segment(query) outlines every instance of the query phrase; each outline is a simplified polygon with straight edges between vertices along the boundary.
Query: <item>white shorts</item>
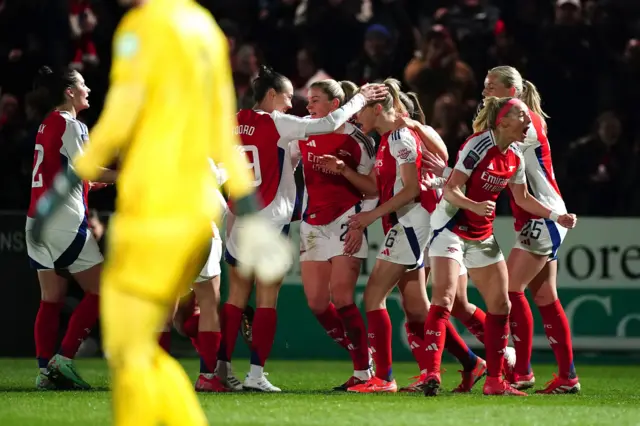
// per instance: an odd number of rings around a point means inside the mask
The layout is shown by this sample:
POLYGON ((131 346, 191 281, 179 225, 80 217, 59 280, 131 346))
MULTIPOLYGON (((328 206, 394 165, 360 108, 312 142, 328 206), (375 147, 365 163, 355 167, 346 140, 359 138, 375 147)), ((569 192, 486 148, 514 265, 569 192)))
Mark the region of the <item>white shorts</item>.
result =
MULTIPOLYGON (((430 263, 429 254, 429 248, 427 248, 424 253, 424 259, 423 264, 425 268, 431 268, 430 263)), ((468 272, 466 267, 464 265, 460 265, 460 276, 467 275, 468 272)))
POLYGON ((32 267, 38 270, 49 270, 56 269, 67 270, 71 273, 81 272, 103 262, 103 257, 96 241, 88 227, 81 225, 77 232, 51 229, 45 230, 42 243, 37 243, 33 240, 31 230, 27 228, 25 236, 28 256, 32 267))
MULTIPOLYGON (((243 261, 241 259, 237 259, 238 246, 237 239, 237 230, 238 228, 236 223, 234 223, 231 231, 227 234, 227 238, 225 242, 226 249, 224 254, 226 263, 233 267, 237 266, 237 263, 243 261)), ((288 236, 289 232, 290 225, 288 224, 286 225, 279 225, 280 230, 283 235, 288 236)))
POLYGON ((203 268, 194 282, 203 282, 220 275, 221 271, 220 262, 222 254, 222 240, 218 238, 213 238, 210 252, 207 260, 203 268))
POLYGON ((521 249, 539 255, 548 255, 550 260, 557 260, 557 252, 569 229, 560 226, 552 220, 539 218, 541 219, 531 219, 527 222, 519 233, 516 233, 516 240, 513 248, 521 249))
POLYGON ((423 263, 423 256, 428 240, 430 226, 414 227, 405 227, 399 223, 391 228, 387 233, 376 259, 384 260, 393 263, 407 266, 407 270, 419 269, 423 263))
MULTIPOLYGON (((326 225, 312 225, 302 221, 300 224, 300 261, 327 261, 336 256, 344 255, 344 240, 349 228, 347 223, 350 217, 356 214, 356 207, 354 206, 332 222, 326 225)), ((365 231, 362 237, 362 245, 358 252, 355 253, 351 256, 362 259, 367 258, 368 252, 368 244, 365 231)))
POLYGON ((429 244, 429 257, 446 257, 456 260, 462 267, 466 267, 467 269, 480 268, 494 264, 504 260, 504 257, 494 236, 492 236, 484 240, 467 240, 462 238, 446 228, 437 233, 432 233, 429 244))

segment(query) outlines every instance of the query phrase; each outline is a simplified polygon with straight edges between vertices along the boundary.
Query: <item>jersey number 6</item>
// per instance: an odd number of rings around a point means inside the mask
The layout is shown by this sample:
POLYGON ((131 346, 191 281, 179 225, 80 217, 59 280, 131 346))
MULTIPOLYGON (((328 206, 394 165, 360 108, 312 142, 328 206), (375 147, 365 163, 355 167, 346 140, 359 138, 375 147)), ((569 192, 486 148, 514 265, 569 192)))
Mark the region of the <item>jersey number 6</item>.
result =
POLYGON ((36 144, 34 148, 36 157, 35 162, 32 173, 32 188, 38 188, 43 186, 42 174, 38 172, 44 158, 44 147, 40 144, 36 144))
POLYGON ((254 176, 253 186, 256 187, 260 186, 262 182, 261 170, 260 165, 260 160, 257 147, 253 145, 239 146, 239 149, 245 153, 249 164, 249 168, 252 169, 254 176))

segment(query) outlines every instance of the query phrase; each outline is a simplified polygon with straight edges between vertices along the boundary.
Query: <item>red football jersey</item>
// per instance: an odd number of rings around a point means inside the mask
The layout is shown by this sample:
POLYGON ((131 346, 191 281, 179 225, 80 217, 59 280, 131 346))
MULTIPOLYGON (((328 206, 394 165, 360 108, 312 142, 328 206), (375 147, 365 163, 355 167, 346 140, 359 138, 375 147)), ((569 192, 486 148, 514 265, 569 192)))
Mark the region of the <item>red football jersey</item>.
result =
MULTIPOLYGON (((416 163, 416 178, 420 183, 420 175, 422 154, 420 137, 413 131, 405 127, 383 135, 377 152, 375 165, 380 205, 389 200, 404 187, 400 173, 400 166, 409 163, 416 163)), ((423 226, 428 225, 428 213, 434 210, 438 200, 438 196, 435 190, 425 188, 421 186, 421 194, 413 202, 382 218, 382 223, 385 233, 398 222, 406 227, 423 226)))
POLYGON ((257 194, 263 205, 261 214, 275 223, 284 225, 290 223, 293 212, 296 196, 296 192, 290 148, 291 139, 289 133, 295 134, 296 129, 289 131, 279 118, 282 114, 275 112, 270 114, 260 111, 247 109, 237 112, 238 125, 235 132, 240 136, 242 144, 241 149, 246 155, 254 176, 254 184, 257 194))
POLYGON ((305 188, 305 198, 302 219, 306 222, 313 225, 325 225, 331 223, 363 199, 363 194, 354 187, 347 179, 340 175, 333 174, 322 167, 318 160, 320 156, 330 154, 344 161, 347 166, 361 174, 369 174, 373 166, 375 155, 375 146, 373 140, 364 134, 356 127, 347 123, 342 132, 323 135, 317 135, 293 144, 292 151, 298 149, 302 160, 305 188))
MULTIPOLYGON (((41 196, 52 187, 54 178, 63 168, 72 167, 71 162, 76 155, 82 152, 82 146, 88 139, 88 129, 86 125, 74 118, 67 111, 53 111, 47 116, 39 127, 34 148, 34 159, 32 171, 32 183, 30 204, 27 217, 34 218, 36 205, 41 196)), ((66 230, 75 232, 81 227, 87 228, 87 203, 89 186, 86 181, 72 190, 71 196, 65 203, 65 208, 50 221, 48 225, 53 229, 66 230)))
MULTIPOLYGON (((469 177, 464 189, 466 197, 476 202, 491 201, 496 201, 501 191, 510 183, 526 184, 524 160, 517 146, 512 144, 504 154, 498 148, 492 131, 488 130, 473 135, 464 143, 459 152, 454 170, 458 170, 469 177)), ((435 232, 447 228, 464 239, 473 240, 483 240, 490 237, 493 233, 493 222, 495 214, 489 217, 482 217, 468 210, 460 209, 442 199, 432 217, 431 224, 435 232)))

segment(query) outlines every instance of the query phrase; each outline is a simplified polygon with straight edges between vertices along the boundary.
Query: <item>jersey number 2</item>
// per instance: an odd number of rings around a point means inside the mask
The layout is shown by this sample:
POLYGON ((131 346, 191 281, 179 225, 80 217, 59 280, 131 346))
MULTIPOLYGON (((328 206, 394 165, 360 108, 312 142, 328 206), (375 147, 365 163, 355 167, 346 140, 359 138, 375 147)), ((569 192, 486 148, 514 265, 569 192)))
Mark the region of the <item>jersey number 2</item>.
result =
POLYGON ((42 175, 39 171, 39 167, 40 167, 43 161, 44 157, 44 147, 40 144, 36 144, 34 148, 36 156, 35 163, 32 173, 32 188, 38 188, 43 186, 43 182, 42 175))
POLYGON ((260 186, 262 182, 260 160, 257 147, 253 145, 244 145, 239 148, 246 154, 249 164, 249 168, 252 169, 254 176, 253 186, 256 187, 260 186))

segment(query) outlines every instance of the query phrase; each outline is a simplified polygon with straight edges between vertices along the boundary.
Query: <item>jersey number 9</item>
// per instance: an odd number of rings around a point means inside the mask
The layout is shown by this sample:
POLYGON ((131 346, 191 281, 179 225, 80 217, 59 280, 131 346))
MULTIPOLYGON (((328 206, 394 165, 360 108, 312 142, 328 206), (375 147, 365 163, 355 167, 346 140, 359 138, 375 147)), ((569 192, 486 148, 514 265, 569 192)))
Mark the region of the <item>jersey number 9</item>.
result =
POLYGON ((252 169, 254 177, 253 186, 256 187, 260 186, 262 182, 261 170, 260 165, 260 160, 257 147, 253 145, 240 146, 239 148, 245 153, 249 164, 249 168, 252 169))
POLYGON ((44 147, 40 144, 36 144, 34 148, 36 157, 35 162, 32 173, 32 188, 39 188, 43 186, 43 181, 42 174, 38 172, 40 167, 43 161, 44 157, 44 147))

